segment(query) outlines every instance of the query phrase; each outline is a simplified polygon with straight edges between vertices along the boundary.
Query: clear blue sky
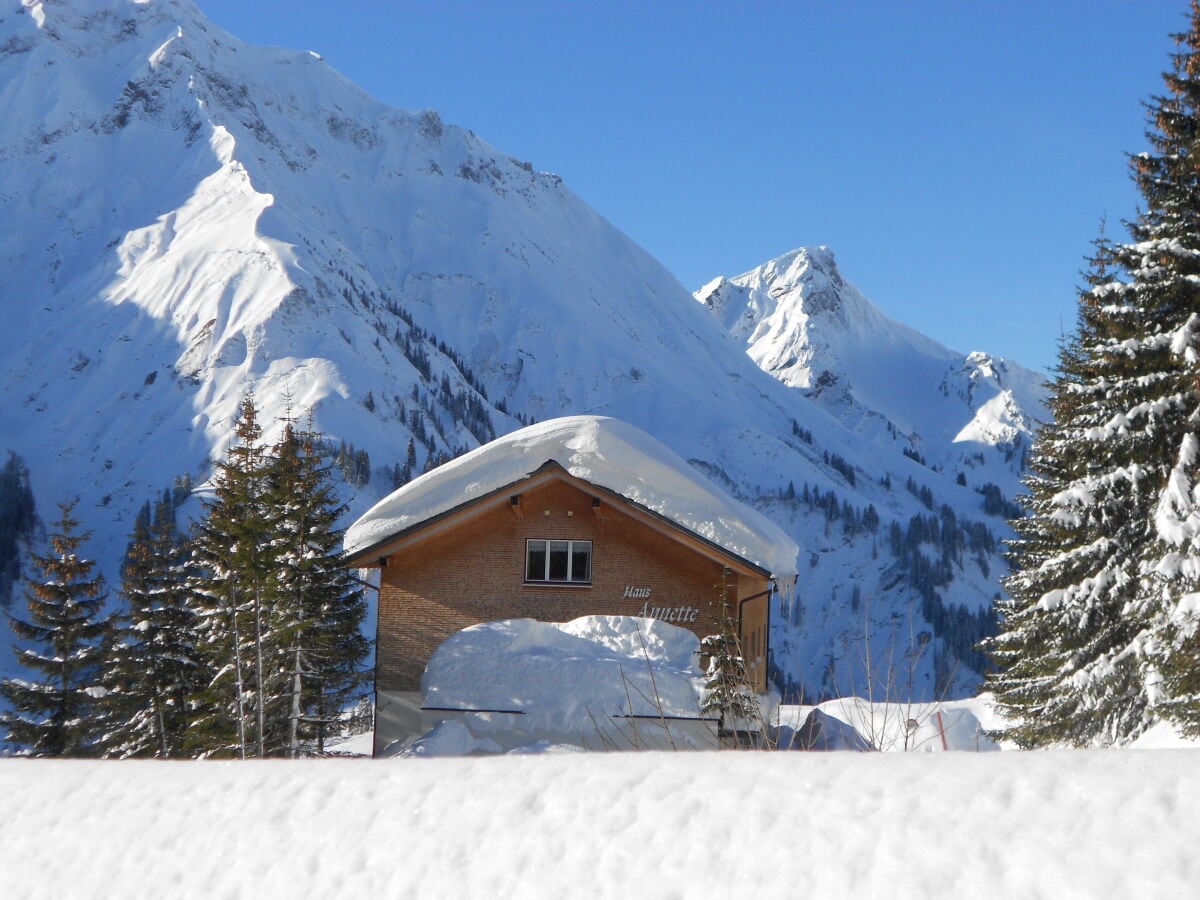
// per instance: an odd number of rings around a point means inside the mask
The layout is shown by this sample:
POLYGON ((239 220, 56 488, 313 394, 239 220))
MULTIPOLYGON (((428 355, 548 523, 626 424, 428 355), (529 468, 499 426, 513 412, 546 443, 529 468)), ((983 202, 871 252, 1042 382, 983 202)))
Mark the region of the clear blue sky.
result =
POLYGON ((1037 368, 1053 366, 1059 334, 1073 323, 1079 273, 1104 216, 1117 237, 1138 206, 1124 155, 1145 148, 1143 99, 1158 91, 1173 46, 1168 35, 1185 27, 1186 0, 794 0, 790 2, 569 2, 400 2, 396 0, 196 0, 210 18, 245 41, 318 51, 337 69, 380 99, 408 110, 435 108, 446 121, 471 129, 501 151, 563 176, 568 186, 660 260, 690 290, 718 274, 735 275, 799 245, 827 244, 835 249, 844 275, 887 313, 957 350, 985 349, 1037 368))

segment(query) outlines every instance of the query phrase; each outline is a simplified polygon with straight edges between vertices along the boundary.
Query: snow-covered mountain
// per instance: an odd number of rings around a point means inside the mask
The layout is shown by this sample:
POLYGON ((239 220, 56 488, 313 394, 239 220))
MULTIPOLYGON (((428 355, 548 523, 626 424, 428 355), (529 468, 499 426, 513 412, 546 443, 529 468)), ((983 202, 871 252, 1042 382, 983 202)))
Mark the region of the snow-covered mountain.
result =
POLYGON ((829 247, 800 248, 735 277, 714 279, 693 295, 745 346, 748 354, 763 370, 800 391, 858 435, 884 449, 899 449, 937 470, 963 472, 970 482, 989 481, 1015 493, 1036 425, 1046 420, 1044 377, 1012 362, 977 351, 964 356, 887 317, 842 276, 829 247))
MULTIPOLYGON (((0 298, 9 315, 0 336, 0 443, 27 462, 42 517, 51 519, 54 502, 78 494, 77 513, 96 533, 89 547, 112 573, 138 507, 183 474, 202 482, 227 445, 238 399, 252 390, 269 425, 306 412, 356 463, 347 486, 353 515, 391 489, 415 450, 416 468, 534 420, 575 413, 612 414, 652 433, 740 499, 758 507, 796 538, 802 549, 800 582, 776 615, 780 671, 811 694, 861 691, 866 658, 879 670, 903 668, 912 694, 968 689, 974 681, 969 646, 983 627, 999 571, 1004 485, 992 466, 971 466, 920 415, 943 381, 914 381, 909 405, 887 404, 868 392, 847 344, 820 369, 855 386, 855 404, 894 423, 896 447, 834 404, 772 378, 746 356, 744 338, 732 336, 664 268, 550 175, 503 154, 430 111, 410 113, 378 103, 312 54, 249 46, 210 24, 189 0, 22 0, 0 11, 0 298), (927 466, 899 452, 915 432, 927 466)), ((945 384, 971 396, 972 369, 945 384)), ((953 373, 953 355, 946 351, 939 379, 953 373)))

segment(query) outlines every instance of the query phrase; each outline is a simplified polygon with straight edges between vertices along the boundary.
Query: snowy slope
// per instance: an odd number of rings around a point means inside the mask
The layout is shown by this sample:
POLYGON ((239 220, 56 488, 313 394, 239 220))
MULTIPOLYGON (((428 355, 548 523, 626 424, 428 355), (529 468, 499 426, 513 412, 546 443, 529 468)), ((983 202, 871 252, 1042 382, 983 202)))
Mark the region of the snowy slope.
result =
POLYGON ((202 482, 227 444, 238 398, 252 390, 271 433, 285 416, 313 412, 318 428, 370 455, 370 482, 348 486, 352 518, 389 491, 412 442, 416 468, 513 430, 522 422, 576 414, 613 415, 649 432, 738 499, 765 513, 801 545, 801 573, 794 601, 775 612, 777 665, 810 696, 859 691, 868 657, 881 672, 906 658, 905 684, 915 693, 972 691, 979 661, 967 658, 996 589, 1003 519, 976 489, 997 478, 991 470, 934 471, 879 443, 838 406, 823 405, 760 370, 736 340, 657 263, 552 176, 505 155, 430 111, 411 113, 381 105, 309 53, 248 46, 210 24, 188 0, 21 0, 0 10, 0 301, 10 315, 0 338, 0 444, 25 458, 43 517, 66 496, 81 496, 77 512, 96 533, 87 548, 112 574, 138 506, 185 473, 202 482))
MULTIPOLYGON (((122 488, 202 469, 224 445, 238 396, 257 390, 270 419, 282 414, 285 391, 297 410, 316 406, 321 427, 375 451, 377 466, 401 460, 414 413, 428 435, 420 458, 478 442, 449 411, 440 383, 479 401, 466 373, 512 409, 535 419, 561 412, 616 410, 665 434, 682 427, 712 455, 714 417, 697 422, 684 398, 734 410, 745 365, 708 322, 681 303, 677 281, 551 177, 495 152, 468 132, 442 124, 435 113, 409 114, 377 104, 310 54, 247 47, 206 22, 187 0, 69 0, 52 6, 29 2, 0 17, 5 135, 1 153, 5 221, 31 225, 7 230, 0 245, 6 303, 25 312, 0 340, 6 375, 0 435, 29 457, 52 445, 61 475, 42 469, 42 493, 65 494, 86 474, 85 502, 100 506, 122 488), (136 448, 165 439, 163 460, 147 460, 136 448), (693 372, 696 346, 707 348, 702 372, 693 372), (460 365, 439 351, 437 340, 458 351, 460 365), (404 315, 435 338, 425 342, 404 315), (426 355, 429 374, 413 364, 426 355)), ((718 429, 734 433, 784 411, 758 388, 755 415, 734 417, 718 429)), ((500 432, 514 422, 483 403, 500 432)))
POLYGON ((857 754, 651 753, 392 761, 205 763, 0 761, 0 786, 6 813, 0 821, 0 894, 32 900, 89 898, 492 897, 718 897, 1057 898, 1187 898, 1195 895, 1197 864, 1194 836, 1200 825, 1200 777, 1196 750, 1044 752, 1040 753, 857 754))

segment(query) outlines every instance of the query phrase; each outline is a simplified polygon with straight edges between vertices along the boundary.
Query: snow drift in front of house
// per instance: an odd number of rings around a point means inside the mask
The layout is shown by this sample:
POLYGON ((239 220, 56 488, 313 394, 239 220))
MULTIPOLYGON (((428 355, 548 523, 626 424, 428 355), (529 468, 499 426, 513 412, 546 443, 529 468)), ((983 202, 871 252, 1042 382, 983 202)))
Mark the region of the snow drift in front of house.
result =
POLYGON ((423 704, 428 708, 472 709, 530 712, 549 709, 586 714, 588 709, 598 714, 698 716, 698 695, 693 683, 703 675, 696 666, 700 640, 690 631, 658 620, 621 616, 594 615, 563 623, 518 619, 485 622, 457 632, 440 645, 429 660, 422 681, 423 704))
MULTIPOLYGON (((659 620, 594 614, 563 623, 518 619, 478 623, 451 636, 432 654, 422 680, 422 702, 430 731, 405 748, 394 747, 385 755, 446 756, 583 749, 713 749, 718 745, 714 728, 691 727, 700 719, 704 677, 699 668, 699 640, 691 631, 659 620), (433 722, 444 711, 446 720, 433 722)), ((834 699, 817 706, 774 706, 774 694, 762 701, 764 720, 779 726, 773 735, 781 748, 800 750, 871 750, 887 752, 995 751, 1001 749, 986 733, 1003 727, 989 694, 963 700, 936 702, 875 702, 857 697, 834 699)))
POLYGON ((401 487, 366 512, 345 534, 345 551, 349 555, 368 548, 398 532, 519 481, 552 459, 574 476, 617 493, 736 554, 769 570, 783 585, 789 586, 796 571, 797 544, 763 515, 727 495, 666 446, 639 429, 620 420, 597 416, 575 416, 550 420, 518 430, 451 461, 401 487))
POLYGON ((431 656, 422 680, 422 700, 425 710, 447 710, 453 721, 443 722, 409 748, 412 755, 460 755, 472 752, 504 752, 524 747, 571 745, 593 749, 716 747, 711 728, 689 729, 685 722, 699 720, 704 676, 698 668, 699 639, 690 631, 658 620, 621 616, 595 615, 560 624, 523 619, 487 622, 467 628, 445 640, 431 656))

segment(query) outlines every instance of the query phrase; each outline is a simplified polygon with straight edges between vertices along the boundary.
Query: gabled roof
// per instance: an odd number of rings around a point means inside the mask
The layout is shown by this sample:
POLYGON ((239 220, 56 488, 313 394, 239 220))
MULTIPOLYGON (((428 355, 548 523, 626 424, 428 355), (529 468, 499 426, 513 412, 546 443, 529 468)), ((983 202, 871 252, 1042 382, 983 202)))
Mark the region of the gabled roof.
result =
POLYGON ((478 501, 505 493, 552 462, 573 477, 616 495, 788 583, 796 572, 797 545, 763 515, 732 498, 689 466, 682 458, 643 431, 616 419, 593 416, 576 416, 540 423, 509 434, 445 464, 402 487, 375 505, 347 530, 344 544, 348 562, 361 563, 372 558, 372 553, 402 536, 478 501))
POLYGON ((502 505, 519 505, 519 496, 552 480, 558 480, 591 495, 598 501, 602 496, 608 506, 617 508, 651 528, 670 535, 701 553, 726 565, 765 577, 771 576, 771 571, 727 549, 667 518, 605 487, 573 476, 554 460, 549 460, 535 471, 515 482, 501 486, 483 495, 466 500, 456 506, 387 535, 375 543, 355 551, 346 557, 347 564, 369 567, 375 562, 410 544, 452 528, 482 511, 502 505))

